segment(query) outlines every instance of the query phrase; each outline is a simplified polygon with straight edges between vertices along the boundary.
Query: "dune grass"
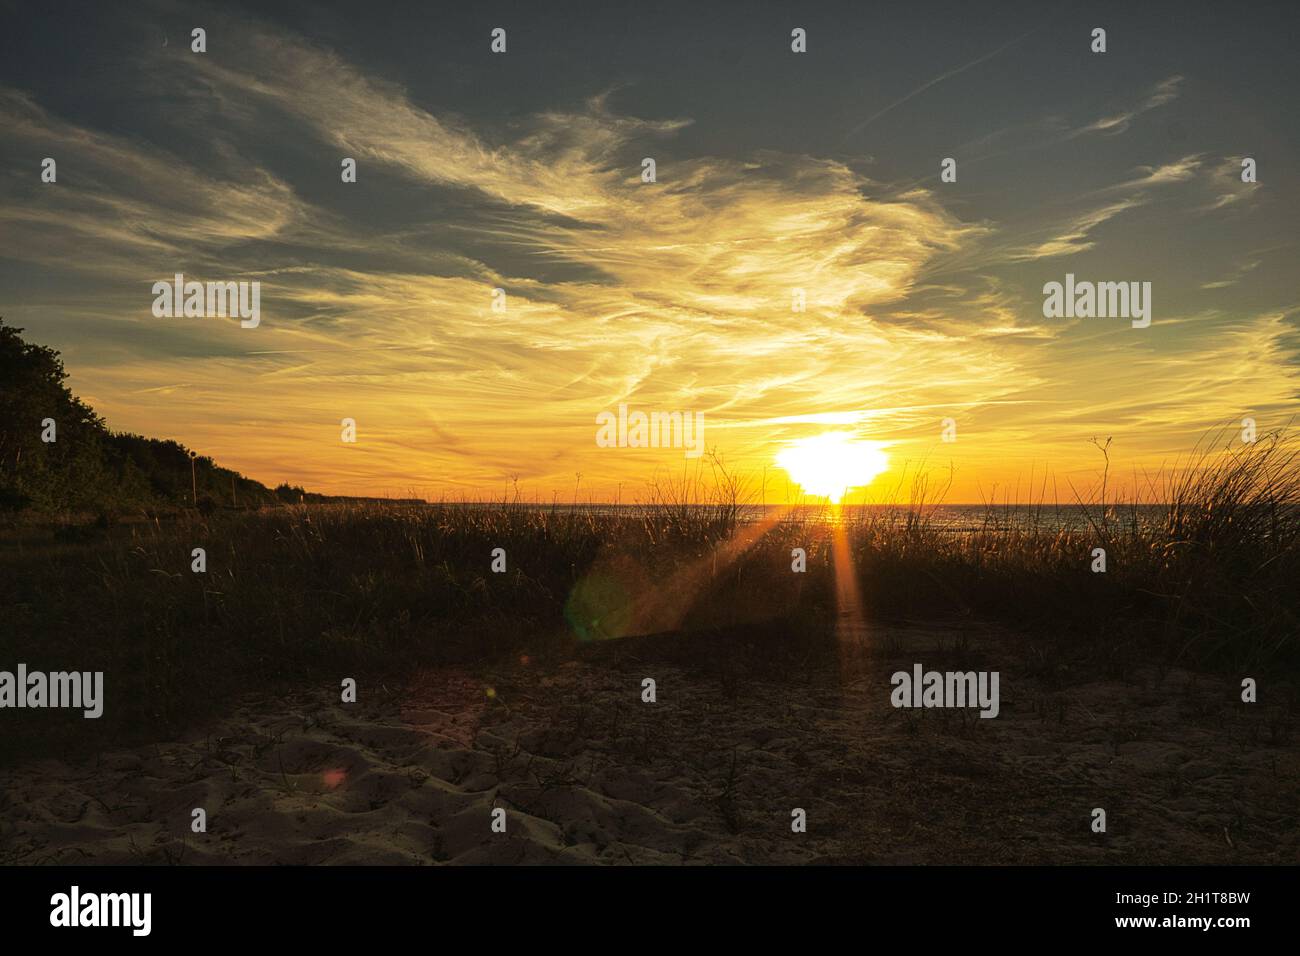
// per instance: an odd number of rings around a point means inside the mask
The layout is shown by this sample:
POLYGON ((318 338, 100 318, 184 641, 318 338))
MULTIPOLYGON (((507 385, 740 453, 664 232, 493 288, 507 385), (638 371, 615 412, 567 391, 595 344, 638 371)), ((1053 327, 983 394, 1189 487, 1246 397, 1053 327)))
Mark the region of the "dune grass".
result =
POLYGON ((492 504, 318 504, 199 514, 77 530, 10 527, 0 552, 0 668, 105 670, 108 706, 99 722, 67 714, 11 712, 0 759, 46 752, 56 742, 94 742, 170 733, 217 709, 241 690, 376 672, 394 673, 432 662, 474 663, 525 653, 540 659, 571 653, 576 645, 639 633, 764 632, 790 648, 830 649, 836 613, 835 547, 847 548, 867 619, 1010 625, 1095 655, 1097 666, 1122 667, 1136 655, 1239 673, 1295 672, 1300 591, 1300 471, 1294 438, 1279 433, 1236 448, 1205 444, 1188 462, 1150 481, 1146 501, 1162 503, 1139 519, 1139 501, 1108 501, 1105 480, 1085 498, 1086 529, 1063 532, 1044 519, 1042 504, 990 510, 981 528, 954 533, 932 521, 937 497, 924 477, 914 482, 906 501, 837 515, 828 509, 799 508, 757 524, 744 520, 754 487, 725 475, 708 487, 661 482, 636 508, 552 507, 507 500, 492 504), (806 549, 807 572, 791 572, 793 548, 806 549), (206 549, 207 572, 191 572, 194 548, 206 549), (1092 573, 1093 548, 1106 549, 1107 571, 1092 573), (506 572, 491 571, 494 548, 506 549, 506 572))

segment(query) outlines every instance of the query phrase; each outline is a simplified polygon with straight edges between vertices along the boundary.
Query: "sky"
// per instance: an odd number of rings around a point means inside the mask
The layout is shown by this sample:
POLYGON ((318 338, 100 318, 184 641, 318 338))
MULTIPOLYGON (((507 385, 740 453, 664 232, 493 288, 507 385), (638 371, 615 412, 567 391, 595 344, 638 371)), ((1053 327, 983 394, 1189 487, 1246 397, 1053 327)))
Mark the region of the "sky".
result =
POLYGON ((1253 418, 1261 434, 1293 422, 1300 382, 1297 224, 1300 76, 1296 4, 1124 3, 764 3, 526 3, 0 4, 0 317, 63 354, 72 387, 117 429, 177 440, 268 485, 286 481, 329 494, 643 501, 651 484, 724 469, 759 482, 768 503, 807 493, 780 463, 830 431, 888 465, 850 500, 884 498, 919 470, 936 473, 951 502, 1072 498, 1097 478, 1103 458, 1091 440, 1109 438, 1114 481, 1139 481, 1184 459, 1204 436, 1253 418), (189 281, 260 282, 260 322, 252 329, 227 316, 156 317, 153 284, 179 273, 189 281), (703 454, 599 443, 599 415, 628 409, 703 417, 703 454), (1045 284, 1076 281, 1150 283, 1151 318, 1044 316, 1045 284), (206 53, 190 49, 193 28, 206 30, 206 53), (791 50, 793 29, 806 30, 806 53, 791 50), (343 182, 342 159, 356 160, 356 182, 343 182), (56 182, 41 181, 45 157, 56 160, 56 182), (1241 182, 1246 157, 1255 159, 1257 182, 1241 182), (1106 53, 1091 50, 1096 27, 1106 29, 1106 53), (505 53, 490 49, 496 27, 506 30, 505 53))

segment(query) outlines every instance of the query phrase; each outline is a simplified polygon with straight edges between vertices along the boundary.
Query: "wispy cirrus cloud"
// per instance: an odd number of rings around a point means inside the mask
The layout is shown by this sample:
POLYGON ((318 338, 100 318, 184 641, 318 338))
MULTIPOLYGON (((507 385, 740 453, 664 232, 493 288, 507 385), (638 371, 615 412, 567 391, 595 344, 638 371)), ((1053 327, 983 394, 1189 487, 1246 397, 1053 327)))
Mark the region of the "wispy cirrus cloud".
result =
MULTIPOLYGON (((203 153, 72 123, 13 88, 0 92, 0 116, 29 154, 60 155, 59 187, 6 185, 0 232, 13 258, 62 274, 83 274, 88 292, 49 292, 36 307, 63 310, 87 343, 73 368, 116 426, 177 436, 256 476, 340 492, 492 493, 512 474, 544 496, 582 470, 589 488, 636 481, 681 459, 632 449, 616 456, 594 447, 594 414, 619 403, 706 412, 708 441, 741 465, 765 466, 781 442, 839 424, 891 442, 900 454, 927 455, 945 411, 960 415, 969 441, 944 450, 975 468, 1005 467, 1026 438, 1064 457, 1081 430, 1112 419, 1168 432, 1179 407, 1203 419, 1244 392, 1208 362, 1194 371, 1218 376, 1206 403, 1171 386, 1151 395, 1152 374, 1117 373, 1104 334, 1048 323, 1008 270, 1098 249, 1101 226, 1146 209, 1157 191, 1195 181, 1201 154, 1130 168, 1122 179, 1058 204, 1050 221, 1032 227, 961 214, 948 193, 918 185, 888 188, 844 158, 758 149, 724 157, 678 147, 690 117, 648 120, 620 114, 609 93, 494 123, 420 105, 402 85, 355 65, 338 52, 268 25, 209 19, 235 57, 195 57, 172 46, 157 52, 127 80, 136 91, 182 75, 157 123, 210 137, 203 153), (263 284, 263 323, 254 333, 215 320, 154 320, 148 313, 150 283, 178 271, 197 278, 258 278, 263 284), (355 417, 361 440, 353 447, 338 442, 338 421, 355 417), (660 156, 658 183, 640 182, 641 157, 660 156), (357 184, 337 181, 342 156, 359 161, 357 184), (507 311, 492 311, 492 289, 505 290, 507 311), (806 310, 792 311, 793 290, 805 291, 806 310), (1077 397, 1099 379, 1107 394, 1077 397)), ((1178 95, 1182 78, 1172 77, 1121 109, 1077 127, 1053 126, 1056 139, 1118 133, 1178 95)), ((1295 379, 1272 346, 1248 386, 1274 402, 1295 379)), ((1208 338, 1201 345, 1239 375, 1237 353, 1208 338)), ((1272 336, 1282 322, 1273 311, 1253 331, 1272 336)))
POLYGON ((1130 128, 1134 120, 1146 113, 1164 106, 1178 98, 1184 79, 1182 75, 1173 75, 1159 82, 1149 89, 1135 102, 1072 130, 1066 135, 1071 138, 1093 134, 1115 135, 1124 132, 1130 128))

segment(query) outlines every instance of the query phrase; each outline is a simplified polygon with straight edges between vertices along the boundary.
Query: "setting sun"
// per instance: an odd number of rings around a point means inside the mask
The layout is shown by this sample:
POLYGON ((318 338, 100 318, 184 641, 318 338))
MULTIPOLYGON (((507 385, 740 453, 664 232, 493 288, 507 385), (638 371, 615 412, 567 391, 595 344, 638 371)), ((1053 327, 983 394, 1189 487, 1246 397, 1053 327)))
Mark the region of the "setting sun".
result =
POLYGON ((888 460, 879 443, 857 439, 849 432, 829 432, 793 442, 776 456, 776 461, 806 493, 838 504, 850 488, 865 486, 888 467, 888 460))

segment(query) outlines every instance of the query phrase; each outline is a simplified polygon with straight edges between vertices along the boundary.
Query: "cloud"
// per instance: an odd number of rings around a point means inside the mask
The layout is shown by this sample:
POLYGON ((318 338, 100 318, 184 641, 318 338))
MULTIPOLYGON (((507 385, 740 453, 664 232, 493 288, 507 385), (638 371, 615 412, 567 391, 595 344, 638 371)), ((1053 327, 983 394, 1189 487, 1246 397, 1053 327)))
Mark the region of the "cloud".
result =
POLYGON ((1074 202, 1100 201, 1101 203, 1074 215, 1064 227, 1059 227, 1050 238, 1030 246, 1023 246, 1009 252, 1011 260, 1032 260, 1079 254, 1095 247, 1093 233, 1099 227, 1122 214, 1145 205, 1149 202, 1151 189, 1192 181, 1202 165, 1200 156, 1189 156, 1157 167, 1139 167, 1137 175, 1110 186, 1081 195, 1074 202))
POLYGON ((1094 244, 1090 237, 1095 228, 1124 212, 1143 204, 1143 199, 1130 198, 1114 202, 1085 212, 1072 219, 1061 232, 1046 241, 1014 254, 1012 258, 1025 259, 1037 259, 1076 254, 1093 248, 1094 244))
MULTIPOLYGON (((946 358, 929 357, 911 332, 875 325, 870 315, 906 298, 935 256, 961 248, 982 233, 949 214, 923 190, 885 201, 871 198, 873 184, 837 161, 769 153, 740 160, 701 156, 663 163, 658 184, 640 183, 638 156, 682 128, 685 120, 650 122, 613 114, 601 96, 574 112, 552 111, 527 118, 508 139, 488 142, 463 119, 423 112, 395 84, 363 75, 334 54, 301 41, 256 31, 235 41, 248 51, 237 71, 212 57, 198 61, 194 104, 237 101, 246 107, 226 117, 250 143, 281 113, 341 154, 358 157, 363 177, 393 176, 435 189, 468 190, 501 207, 493 220, 437 225, 437 235, 362 229, 350 236, 353 255, 388 262, 384 270, 348 268, 333 261, 349 241, 346 222, 306 202, 262 167, 242 169, 243 185, 219 181, 141 144, 112 141, 42 115, 43 134, 95 144, 84 156, 109 155, 148 183, 172 182, 161 196, 104 179, 94 204, 57 208, 59 220, 83 236, 101 234, 124 214, 134 245, 178 271, 211 259, 212 245, 246 243, 219 259, 232 271, 262 278, 265 334, 249 340, 247 365, 223 360, 193 374, 183 402, 204 418, 229 380, 292 415, 288 394, 312 394, 296 426, 328 435, 326 424, 351 411, 385 449, 420 447, 419 440, 398 440, 413 421, 443 420, 468 440, 451 458, 445 446, 424 448, 439 472, 460 471, 470 482, 496 480, 486 472, 509 459, 522 431, 560 445, 589 430, 595 412, 625 400, 653 407, 701 409, 720 420, 867 406, 881 387, 895 392, 924 363, 979 391, 977 365, 964 359, 959 338, 948 341, 946 358), (509 269, 521 252, 527 257, 570 264, 583 279, 543 281, 509 269), (890 371, 866 375, 841 361, 844 354, 868 349, 894 356, 890 371), (187 202, 201 206, 201 215, 164 230, 187 202), (489 294, 492 288, 506 289, 508 312, 493 313, 489 294), (472 256, 456 250, 462 228, 480 246, 472 256), (807 312, 791 313, 793 289, 806 290, 807 312), (428 271, 395 268, 395 261, 428 263, 428 271)), ((138 248, 111 264, 123 276, 139 275, 138 248)), ((28 223, 50 209, 35 203, 26 209, 28 223)), ((150 374, 175 377, 163 361, 150 374)), ((379 457, 374 464, 397 468, 397 458, 379 457)))
POLYGON ((1244 183, 1241 179, 1243 169, 1242 164, 1244 157, 1227 157, 1206 168, 1204 191, 1207 197, 1196 209, 1197 213, 1244 212, 1256 208, 1265 187, 1259 183, 1244 183))
POLYGON ((1204 283, 1199 288, 1209 290, 1227 288, 1235 285, 1261 265, 1261 260, 1251 260, 1242 263, 1237 266, 1224 278, 1204 283))
POLYGON ((274 238, 303 223, 307 212, 287 184, 261 169, 243 165, 236 178, 216 179, 163 149, 83 128, 49 114, 23 92, 0 86, 0 118, 11 144, 31 156, 47 156, 57 160, 57 183, 38 183, 35 167, 30 178, 33 187, 0 207, 0 235, 11 255, 27 260, 88 270, 118 270, 148 262, 173 261, 184 247, 200 247, 209 253, 239 243, 274 238))
POLYGON ((1070 138, 1092 134, 1115 135, 1126 131, 1137 117, 1163 106, 1177 99, 1185 78, 1180 75, 1173 75, 1159 82, 1149 89, 1138 101, 1123 109, 1106 115, 1073 130, 1067 135, 1070 138))
MULTIPOLYGON (((1039 302, 1023 302, 1005 276, 1007 265, 1090 250, 1100 227, 1199 173, 1199 156, 1137 168, 1036 234, 958 215, 944 193, 913 185, 892 191, 835 158, 764 151, 728 156, 689 154, 679 143, 689 117, 649 120, 619 114, 606 93, 495 125, 419 106, 401 85, 357 67, 333 51, 256 22, 212 20, 236 58, 196 57, 170 46, 122 81, 128 90, 184 75, 155 122, 159 141, 79 127, 13 89, 0 90, 0 119, 27 152, 61 157, 58 186, 3 184, 0 230, 10 257, 84 284, 51 283, 34 308, 65 313, 52 327, 72 339, 74 379, 87 382, 114 426, 177 437, 263 480, 349 493, 492 494, 511 473, 543 498, 581 472, 596 495, 683 460, 668 453, 596 447, 595 414, 625 401, 644 409, 704 411, 707 443, 753 469, 769 465, 779 444, 836 424, 891 443, 897 454, 926 454, 945 414, 959 415, 968 463, 1007 461, 1042 419, 1067 439, 1124 401, 1069 403, 1115 353, 1079 360, 1077 332, 1043 323, 1039 302), (261 280, 263 321, 256 331, 216 319, 154 320, 149 284, 178 270, 196 278, 261 280), (204 150, 167 148, 175 124, 210 137, 204 150), (337 181, 342 156, 359 160, 358 184, 337 181), (358 444, 338 441, 342 417, 358 420, 358 444), (644 156, 658 156, 658 183, 639 181, 644 156), (492 310, 494 288, 506 291, 506 311, 492 310)), ((1178 94, 1176 76, 1127 109, 1077 131, 1112 132, 1178 94)), ((1270 364, 1273 388, 1289 374, 1270 364)), ((1129 385, 1149 387, 1154 367, 1129 385)))

